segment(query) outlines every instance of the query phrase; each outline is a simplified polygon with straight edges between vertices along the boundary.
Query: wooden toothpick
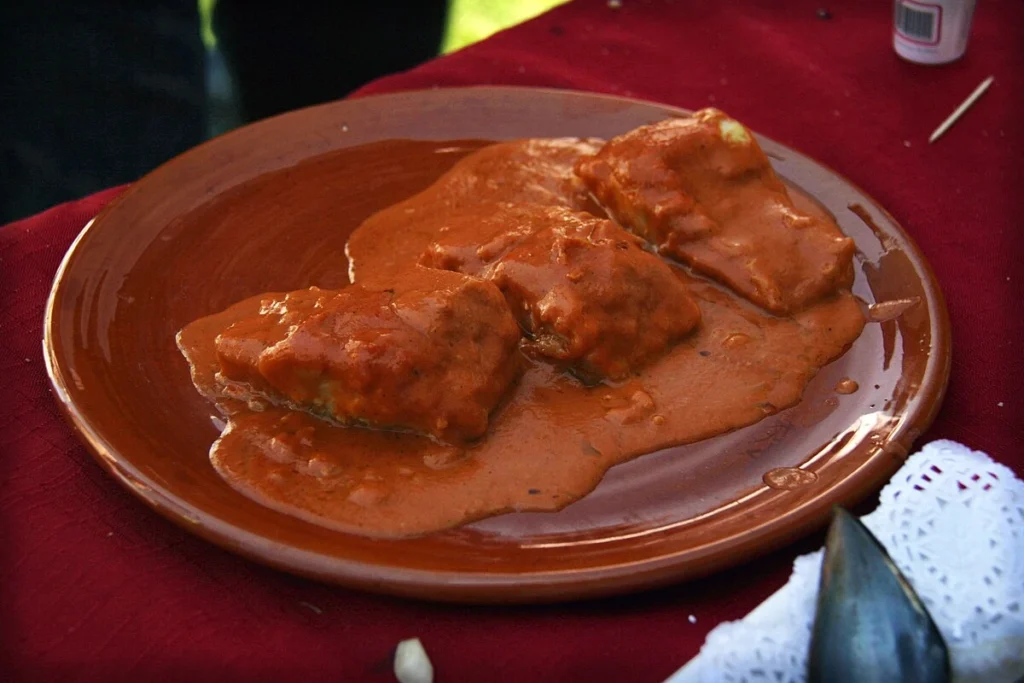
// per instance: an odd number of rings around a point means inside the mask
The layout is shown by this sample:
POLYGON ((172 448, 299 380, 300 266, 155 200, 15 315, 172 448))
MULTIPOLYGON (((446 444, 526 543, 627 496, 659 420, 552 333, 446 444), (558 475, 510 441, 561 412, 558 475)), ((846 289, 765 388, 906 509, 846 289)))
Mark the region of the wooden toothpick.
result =
POLYGON ((990 76, 977 87, 929 137, 929 144, 934 142, 946 132, 984 93, 994 81, 994 76, 990 76))

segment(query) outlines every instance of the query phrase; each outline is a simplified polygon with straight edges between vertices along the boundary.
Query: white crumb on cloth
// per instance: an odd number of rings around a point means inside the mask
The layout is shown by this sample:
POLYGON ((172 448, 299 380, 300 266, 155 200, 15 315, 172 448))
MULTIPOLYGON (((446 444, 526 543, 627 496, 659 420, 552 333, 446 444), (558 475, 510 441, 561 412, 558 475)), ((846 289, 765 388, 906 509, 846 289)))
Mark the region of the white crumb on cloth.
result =
POLYGON ((433 667, 421 642, 418 638, 411 638, 400 642, 396 648, 393 667, 395 676, 399 683, 433 683, 433 667))

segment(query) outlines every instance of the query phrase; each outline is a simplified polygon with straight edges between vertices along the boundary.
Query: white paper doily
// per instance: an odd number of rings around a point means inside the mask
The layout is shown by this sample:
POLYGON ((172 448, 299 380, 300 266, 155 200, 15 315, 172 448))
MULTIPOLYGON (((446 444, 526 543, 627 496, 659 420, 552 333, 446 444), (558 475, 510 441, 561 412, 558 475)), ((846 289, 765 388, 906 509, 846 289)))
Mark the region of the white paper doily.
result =
MULTIPOLYGON (((1010 469, 953 441, 935 441, 910 458, 880 493, 879 507, 861 520, 880 540, 927 607, 949 648, 954 682, 1014 682, 1024 675, 1024 484, 1010 469)), ((722 623, 710 632, 698 656, 670 677, 666 683, 803 683, 817 594, 822 551, 796 558, 790 581, 740 621, 722 623)))

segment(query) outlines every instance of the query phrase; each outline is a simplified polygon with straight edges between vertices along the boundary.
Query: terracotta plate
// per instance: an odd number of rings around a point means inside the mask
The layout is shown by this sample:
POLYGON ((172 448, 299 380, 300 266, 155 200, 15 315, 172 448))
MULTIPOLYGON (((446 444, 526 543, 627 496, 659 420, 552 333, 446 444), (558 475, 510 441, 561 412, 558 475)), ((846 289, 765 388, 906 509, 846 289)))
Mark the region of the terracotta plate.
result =
POLYGON ((855 292, 868 303, 888 302, 847 354, 818 374, 799 405, 742 430, 689 446, 653 453, 612 469, 593 493, 560 512, 503 515, 452 531, 410 540, 380 541, 334 532, 260 506, 226 486, 208 463, 208 449, 217 434, 210 407, 195 391, 173 337, 184 324, 257 292, 346 283, 345 236, 367 215, 425 187, 460 156, 458 140, 493 140, 532 136, 609 136, 682 112, 662 105, 582 93, 510 88, 475 88, 408 93, 333 103, 287 114, 234 132, 186 153, 148 175, 102 212, 75 242, 58 272, 47 311, 45 349, 54 390, 71 421, 103 467, 153 509, 224 548, 288 571, 364 589, 440 600, 521 602, 579 598, 641 589, 701 575, 750 559, 825 523, 832 504, 853 502, 873 491, 898 467, 914 439, 935 415, 948 377, 950 342, 945 307, 935 279, 919 251, 891 217, 859 189, 815 162, 766 138, 759 139, 782 177, 835 217, 859 247, 855 292), (295 182, 297 163, 318 165, 313 181, 295 182), (861 386, 852 394, 836 393, 837 383, 849 376, 861 386), (311 238, 310 225, 331 225, 330 239, 311 238))

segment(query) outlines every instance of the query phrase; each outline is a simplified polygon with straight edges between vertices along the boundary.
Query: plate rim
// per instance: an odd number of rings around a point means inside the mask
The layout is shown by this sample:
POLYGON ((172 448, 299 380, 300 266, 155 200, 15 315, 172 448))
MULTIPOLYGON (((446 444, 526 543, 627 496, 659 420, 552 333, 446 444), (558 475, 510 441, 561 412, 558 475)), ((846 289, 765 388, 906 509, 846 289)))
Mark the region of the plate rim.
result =
POLYGON ((320 580, 374 592, 439 601, 478 603, 538 603, 590 598, 652 588, 698 578, 766 554, 827 524, 827 508, 861 499, 866 489, 875 489, 902 464, 913 441, 931 425, 940 410, 949 384, 952 343, 947 305, 935 273, 920 247, 887 209, 856 184, 827 165, 755 131, 755 137, 784 149, 831 174, 869 200, 872 208, 895 225, 920 276, 929 312, 932 340, 920 385, 935 386, 933 400, 913 405, 893 429, 887 444, 896 444, 896 449, 877 449, 849 475, 786 512, 736 534, 717 539, 698 547, 638 560, 594 567, 520 572, 473 573, 431 570, 360 561, 298 548, 271 540, 192 506, 141 471, 105 439, 74 406, 54 341, 57 298, 67 271, 86 237, 105 216, 129 198, 151 175, 201 148, 218 143, 252 128, 306 111, 335 107, 346 102, 383 101, 441 95, 453 91, 484 96, 490 93, 542 94, 601 99, 656 108, 668 114, 687 115, 690 110, 659 102, 577 90, 512 86, 465 86, 401 91, 334 101, 288 112, 234 130, 189 149, 141 177, 87 222, 66 251, 54 276, 45 306, 42 345, 46 372, 61 414, 99 465, 132 494, 164 518, 222 548, 274 568, 320 580), (731 547, 757 545, 744 561, 726 556, 731 547))

